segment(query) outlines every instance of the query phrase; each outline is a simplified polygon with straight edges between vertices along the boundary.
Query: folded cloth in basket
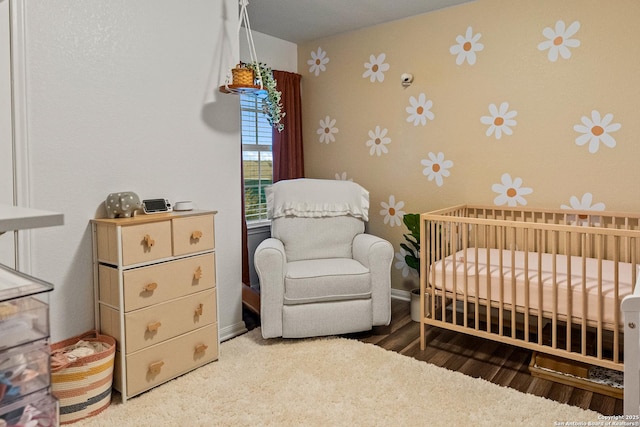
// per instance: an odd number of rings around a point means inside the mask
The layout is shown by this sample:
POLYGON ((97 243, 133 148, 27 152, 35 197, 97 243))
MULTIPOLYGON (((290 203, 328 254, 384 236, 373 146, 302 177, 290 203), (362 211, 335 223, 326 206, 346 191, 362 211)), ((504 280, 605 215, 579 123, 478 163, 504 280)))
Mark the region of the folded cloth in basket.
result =
POLYGON ((59 366, 66 365, 75 361, 79 358, 89 356, 107 350, 110 346, 106 343, 95 341, 88 341, 80 340, 75 344, 53 351, 51 355, 51 362, 52 366, 59 366))

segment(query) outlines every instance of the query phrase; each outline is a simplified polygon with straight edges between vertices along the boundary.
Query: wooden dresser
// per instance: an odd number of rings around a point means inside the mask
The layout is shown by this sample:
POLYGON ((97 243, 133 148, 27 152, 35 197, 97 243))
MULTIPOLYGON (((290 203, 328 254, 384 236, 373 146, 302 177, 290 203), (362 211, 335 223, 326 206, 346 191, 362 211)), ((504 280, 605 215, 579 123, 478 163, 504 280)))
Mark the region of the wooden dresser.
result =
POLYGON ((104 334, 114 337, 117 342, 114 381, 114 388, 121 392, 123 401, 218 358, 219 345, 217 311, 215 258, 214 211, 190 211, 137 216, 130 218, 102 219, 92 220, 94 280, 97 328, 104 334))

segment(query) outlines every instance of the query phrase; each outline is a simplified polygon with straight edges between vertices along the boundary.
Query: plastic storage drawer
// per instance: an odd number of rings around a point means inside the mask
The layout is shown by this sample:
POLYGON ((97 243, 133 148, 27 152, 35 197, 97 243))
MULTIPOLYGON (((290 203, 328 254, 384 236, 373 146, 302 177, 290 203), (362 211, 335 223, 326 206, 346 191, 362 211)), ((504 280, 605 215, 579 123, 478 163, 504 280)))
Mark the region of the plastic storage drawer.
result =
POLYGON ((48 292, 53 289, 52 285, 16 271, 0 264, 0 351, 19 345, 49 337, 49 317, 48 292))
POLYGON ((0 425, 3 427, 25 426, 34 427, 49 427, 59 425, 58 414, 58 403, 56 399, 46 391, 42 391, 21 398, 10 404, 0 408, 0 425))
POLYGON ((50 381, 49 367, 50 359, 50 350, 47 339, 35 342, 0 353, 0 403, 6 404, 26 395, 50 387, 50 381))

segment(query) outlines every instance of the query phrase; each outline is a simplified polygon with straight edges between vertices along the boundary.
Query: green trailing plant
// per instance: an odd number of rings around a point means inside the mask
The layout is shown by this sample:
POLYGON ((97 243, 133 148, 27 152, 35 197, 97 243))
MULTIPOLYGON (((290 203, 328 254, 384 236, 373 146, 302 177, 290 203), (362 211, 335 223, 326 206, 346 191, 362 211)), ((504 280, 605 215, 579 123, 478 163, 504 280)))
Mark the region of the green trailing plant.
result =
POLYGON ((276 80, 274 79, 272 69, 265 64, 253 62, 253 63, 242 64, 246 67, 253 70, 256 80, 258 80, 258 75, 261 77, 263 89, 267 92, 266 97, 259 98, 262 102, 262 107, 267 117, 269 124, 280 132, 284 129, 284 124, 280 122, 286 114, 283 110, 282 112, 283 107, 281 103, 281 92, 276 89, 276 80))
POLYGON ((407 253, 405 256, 405 261, 408 266, 416 270, 419 276, 420 272, 420 214, 409 214, 403 215, 403 222, 409 231, 409 233, 402 234, 408 243, 401 243, 400 245, 407 253))

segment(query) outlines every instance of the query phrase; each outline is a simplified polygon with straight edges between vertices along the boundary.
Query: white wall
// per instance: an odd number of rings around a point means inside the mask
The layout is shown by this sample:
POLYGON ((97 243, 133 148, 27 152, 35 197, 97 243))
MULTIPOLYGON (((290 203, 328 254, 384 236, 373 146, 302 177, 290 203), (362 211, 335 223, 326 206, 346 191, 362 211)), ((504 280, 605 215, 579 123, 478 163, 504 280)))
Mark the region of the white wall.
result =
MULTIPOLYGON (((257 58, 259 62, 265 63, 273 69, 282 71, 297 72, 297 45, 293 43, 254 31, 252 31, 252 36, 254 43, 257 58)), ((245 29, 241 28, 239 39, 240 47, 240 57, 243 62, 250 62, 250 54, 245 29)), ((251 11, 249 6, 249 18, 251 21, 251 11)))
POLYGON ((94 327, 90 219, 104 216, 103 200, 109 192, 133 190, 143 198, 166 197, 172 201, 193 200, 199 208, 218 210, 216 224, 219 313, 221 337, 230 336, 244 328, 241 315, 240 147, 238 98, 212 90, 222 83, 227 68, 237 61, 237 0, 192 0, 187 3, 167 0, 60 0, 53 2, 30 2, 25 3, 27 74, 27 110, 31 207, 64 212, 65 226, 38 230, 31 235, 31 273, 55 284, 51 300, 52 340, 57 341, 94 327))

